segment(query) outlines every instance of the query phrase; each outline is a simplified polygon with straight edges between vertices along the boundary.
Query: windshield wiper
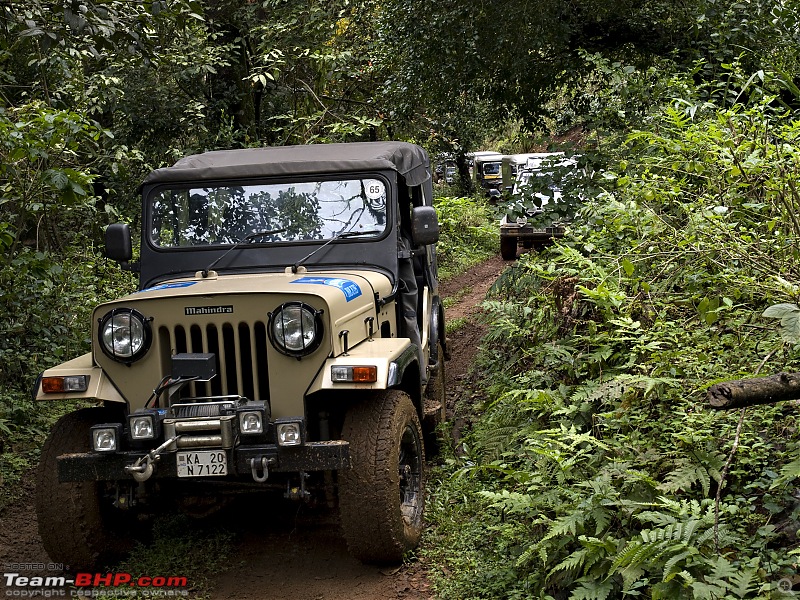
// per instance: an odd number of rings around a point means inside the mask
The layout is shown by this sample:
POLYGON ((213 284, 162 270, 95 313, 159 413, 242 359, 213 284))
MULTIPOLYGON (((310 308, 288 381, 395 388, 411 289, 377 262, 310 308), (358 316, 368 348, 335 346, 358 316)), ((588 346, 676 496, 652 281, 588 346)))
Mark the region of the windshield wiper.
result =
POLYGON ((374 230, 370 230, 368 231, 347 231, 339 233, 301 259, 294 263, 291 267, 292 273, 297 273, 300 266, 306 261, 331 243, 338 240, 365 235, 372 235, 381 233, 380 231, 374 230))
POLYGON ((205 269, 201 273, 203 278, 208 277, 209 271, 234 250, 246 244, 248 244, 254 239, 285 232, 286 228, 256 232, 249 234, 237 242, 227 251, 216 259, 205 269))

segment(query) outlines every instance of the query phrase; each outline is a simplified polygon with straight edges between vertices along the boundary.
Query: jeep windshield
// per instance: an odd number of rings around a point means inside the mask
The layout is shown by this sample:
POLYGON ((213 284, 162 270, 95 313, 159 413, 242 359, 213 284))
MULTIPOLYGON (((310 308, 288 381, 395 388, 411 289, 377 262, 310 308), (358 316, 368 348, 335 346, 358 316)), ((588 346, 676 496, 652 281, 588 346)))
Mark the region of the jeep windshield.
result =
POLYGON ((179 186, 158 189, 151 198, 149 235, 154 245, 161 248, 183 248, 201 246, 231 246, 251 235, 266 231, 271 231, 256 243, 314 243, 327 241, 345 232, 362 233, 362 237, 381 237, 387 226, 387 199, 385 183, 379 179, 341 179, 335 180, 276 183, 207 185, 201 187, 179 186))

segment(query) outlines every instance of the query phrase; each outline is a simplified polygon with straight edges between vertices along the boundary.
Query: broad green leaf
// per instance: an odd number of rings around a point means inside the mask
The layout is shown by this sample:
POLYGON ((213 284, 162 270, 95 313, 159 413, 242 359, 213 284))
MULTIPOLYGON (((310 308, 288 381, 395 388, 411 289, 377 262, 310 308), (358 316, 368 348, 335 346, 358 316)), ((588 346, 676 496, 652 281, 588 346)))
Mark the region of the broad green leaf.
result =
POLYGON ((626 275, 630 277, 633 273, 635 268, 632 262, 627 258, 623 258, 622 262, 622 266, 626 274, 626 275))
POLYGON ((800 311, 800 309, 796 304, 786 303, 769 306, 762 314, 762 317, 783 319, 786 315, 800 311))

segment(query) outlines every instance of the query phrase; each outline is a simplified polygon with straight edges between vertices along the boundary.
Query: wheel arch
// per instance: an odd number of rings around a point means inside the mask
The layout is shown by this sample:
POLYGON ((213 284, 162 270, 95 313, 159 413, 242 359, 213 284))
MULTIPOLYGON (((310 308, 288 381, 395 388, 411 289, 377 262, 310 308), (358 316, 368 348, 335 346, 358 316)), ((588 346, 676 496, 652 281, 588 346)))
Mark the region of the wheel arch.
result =
POLYGON ((437 340, 441 342, 442 348, 444 352, 444 357, 435 357, 437 361, 445 359, 449 357, 449 350, 446 339, 445 313, 444 306, 439 296, 436 296, 433 303, 434 309, 431 316, 431 335, 430 339, 431 353, 435 352, 436 344, 437 340))
POLYGON ((418 360, 414 359, 403 369, 402 377, 397 385, 392 386, 392 388, 401 390, 409 395, 421 421, 424 416, 424 412, 422 388, 420 382, 421 372, 418 360))

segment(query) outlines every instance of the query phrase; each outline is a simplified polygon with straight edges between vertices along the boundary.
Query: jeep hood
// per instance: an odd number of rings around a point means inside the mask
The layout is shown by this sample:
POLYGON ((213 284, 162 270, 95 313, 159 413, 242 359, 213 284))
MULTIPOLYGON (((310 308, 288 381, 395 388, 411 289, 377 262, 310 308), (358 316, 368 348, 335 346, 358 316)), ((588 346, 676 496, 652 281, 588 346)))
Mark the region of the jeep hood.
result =
POLYGON ((297 274, 278 273, 268 273, 219 276, 212 271, 207 279, 200 276, 170 280, 128 295, 104 305, 137 303, 144 300, 173 299, 177 297, 211 299, 218 296, 273 293, 304 295, 308 294, 322 297, 328 305, 334 305, 343 302, 352 308, 359 308, 365 304, 375 304, 375 293, 381 297, 388 296, 391 292, 391 283, 387 277, 372 271, 348 272, 305 272, 302 268, 297 274))

